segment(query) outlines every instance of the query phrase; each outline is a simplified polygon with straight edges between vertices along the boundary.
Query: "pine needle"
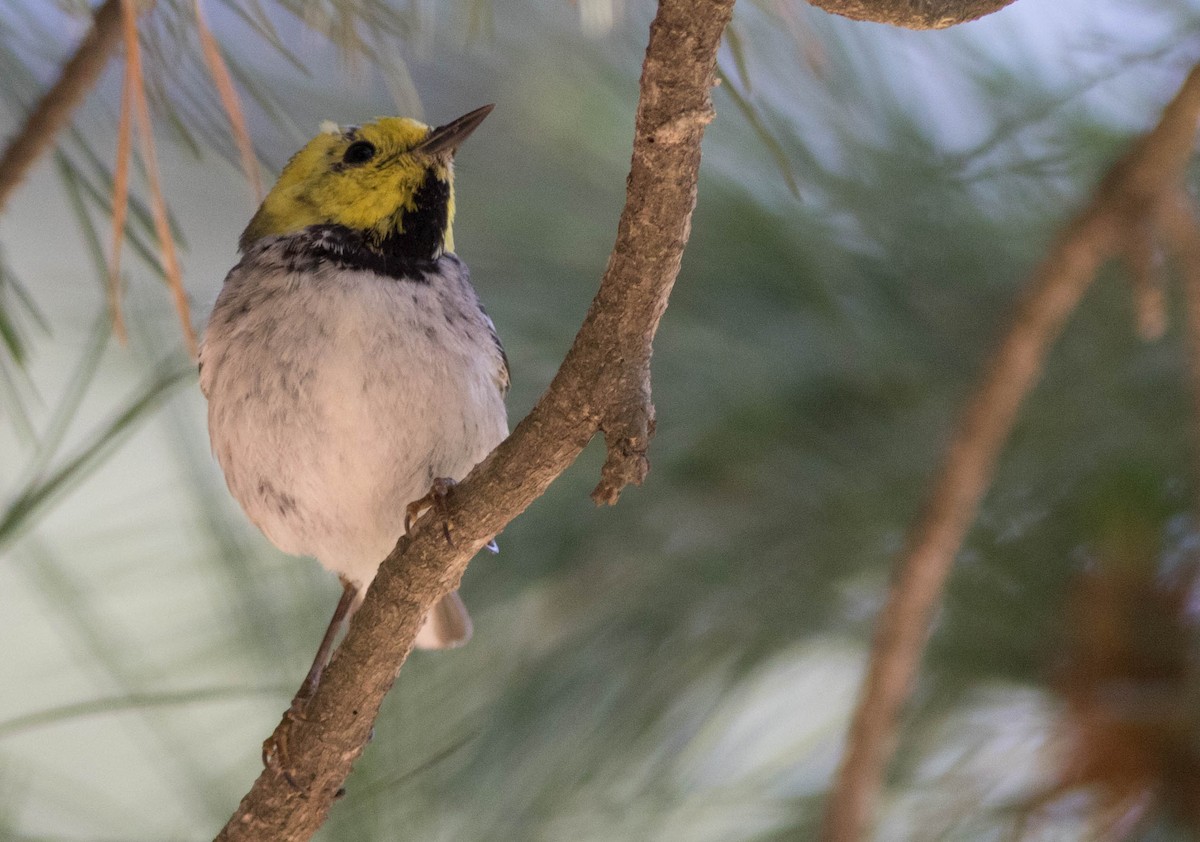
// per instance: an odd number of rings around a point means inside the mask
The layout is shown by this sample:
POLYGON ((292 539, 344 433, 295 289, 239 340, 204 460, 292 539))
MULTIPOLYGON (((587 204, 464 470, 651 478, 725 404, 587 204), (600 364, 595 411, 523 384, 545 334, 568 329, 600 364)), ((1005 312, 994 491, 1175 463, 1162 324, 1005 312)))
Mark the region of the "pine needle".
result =
POLYGON ((757 107, 737 89, 718 58, 717 69, 717 77, 721 85, 721 89, 726 93, 741 112, 774 161, 789 190, 795 198, 800 199, 801 195, 798 183, 792 171, 790 162, 786 152, 777 137, 771 133, 757 107))
POLYGON ((123 347, 127 342, 127 333, 121 303, 122 294, 120 274, 120 257, 124 239, 129 193, 129 167, 132 150, 132 130, 133 89, 137 82, 135 75, 135 63, 132 57, 137 44, 136 20, 130 13, 130 4, 122 3, 122 30, 126 46, 127 58, 123 79, 112 196, 112 252, 109 260, 107 295, 114 333, 123 347))
POLYGON ((149 110, 142 78, 140 47, 137 36, 135 0, 122 0, 128 66, 133 82, 131 89, 134 116, 138 133, 143 161, 145 165, 155 229, 160 243, 162 268, 172 293, 187 348, 194 359, 198 353, 197 340, 191 322, 190 313, 161 184, 149 110))
POLYGON ((214 83, 229 119, 232 134, 239 150, 243 170, 252 187, 256 200, 261 202, 264 197, 257 161, 246 123, 239 96, 218 44, 209 27, 203 14, 200 0, 194 0, 194 11, 197 31, 204 56, 214 83))

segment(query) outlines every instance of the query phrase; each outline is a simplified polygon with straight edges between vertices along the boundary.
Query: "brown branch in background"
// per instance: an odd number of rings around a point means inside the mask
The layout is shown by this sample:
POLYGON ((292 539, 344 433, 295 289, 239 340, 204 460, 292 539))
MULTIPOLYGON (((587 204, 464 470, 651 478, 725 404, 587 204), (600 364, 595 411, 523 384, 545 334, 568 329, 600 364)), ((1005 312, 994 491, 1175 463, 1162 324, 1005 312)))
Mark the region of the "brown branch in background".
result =
POLYGON ((29 114, 19 132, 11 139, 0 157, 0 212, 4 209, 13 192, 39 157, 54 144, 60 130, 66 126, 75 110, 97 81, 120 40, 121 0, 106 0, 95 14, 92 27, 63 69, 58 80, 29 114))
POLYGON ((641 81, 627 196, 615 243, 600 288, 568 354, 545 395, 505 441, 448 494, 446 512, 425 515, 385 561, 302 717, 285 717, 274 734, 280 765, 263 771, 217 839, 226 840, 307 841, 322 823, 368 738, 383 697, 391 687, 429 607, 457 585, 470 558, 541 494, 601 429, 610 448, 597 498, 614 501, 623 482, 640 480, 645 471, 645 448, 654 427, 648 372, 651 344, 677 274, 694 207, 702 135, 713 114, 710 96, 719 41, 732 13, 733 0, 661 0, 650 34, 641 81))
MULTIPOLYGON (((1184 290, 1185 330, 1187 339, 1189 384, 1195 417, 1200 420, 1200 224, 1193 201, 1182 189, 1175 196, 1160 205, 1158 223, 1177 266, 1184 290)), ((1200 426, 1194 429, 1195 439, 1193 447, 1196 475, 1200 479, 1200 426)))
POLYGON ((198 350, 196 335, 191 323, 189 306, 183 285, 181 268, 177 256, 164 194, 162 189, 149 109, 145 93, 139 40, 136 26, 137 0, 121 0, 123 16, 123 28, 126 51, 126 78, 148 183, 153 222, 161 250, 162 270, 172 294, 186 345, 193 358, 197 356, 198 350))
POLYGON ((1035 385, 1047 352, 1103 262, 1128 248, 1130 227, 1152 223, 1159 205, 1174 196, 1192 149, 1200 107, 1200 69, 1191 72, 1154 130, 1140 139, 1108 173, 1088 206, 1063 230, 1032 277, 1008 332, 992 357, 955 430, 922 511, 909 534, 875 630, 868 671, 848 736, 848 742, 827 807, 821 838, 830 842, 853 842, 866 836, 888 762, 893 752, 899 714, 910 693, 937 606, 954 559, 974 518, 1023 398, 1035 385))
MULTIPOLYGON (((159 178, 149 114, 142 83, 136 17, 154 4, 152 0, 106 0, 95 12, 92 28, 63 68, 59 78, 29 114, 23 126, 0 155, 0 212, 36 160, 48 149, 96 82, 118 44, 124 39, 127 54, 117 146, 118 158, 114 169, 113 212, 113 252, 110 258, 107 299, 117 337, 124 342, 125 326, 121 310, 120 248, 128 206, 130 131, 131 118, 136 121, 149 182, 155 228, 162 250, 162 268, 171 289, 189 350, 195 355, 196 341, 159 178)), ((230 115, 237 135, 237 119, 231 111, 230 115)), ((221 98, 229 106, 224 90, 221 98)))
POLYGON ((201 47, 211 76, 229 120, 232 135, 238 148, 244 173, 252 188, 256 201, 262 202, 264 195, 258 164, 246 123, 239 96, 219 46, 208 25, 203 13, 200 0, 194 0, 194 16, 201 47))
POLYGON ((977 19, 997 11, 1014 2, 1014 0, 807 0, 810 4, 831 13, 857 20, 878 22, 913 29, 940 29, 977 19))

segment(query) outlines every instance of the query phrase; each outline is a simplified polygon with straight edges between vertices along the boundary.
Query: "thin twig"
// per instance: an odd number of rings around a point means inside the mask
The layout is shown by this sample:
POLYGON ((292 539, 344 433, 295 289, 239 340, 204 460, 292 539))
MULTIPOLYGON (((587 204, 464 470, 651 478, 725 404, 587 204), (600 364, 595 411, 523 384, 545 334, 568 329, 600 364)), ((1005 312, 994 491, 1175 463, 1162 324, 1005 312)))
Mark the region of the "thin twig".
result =
POLYGON ((1127 248, 1129 226, 1153 219, 1158 202, 1176 189, 1192 150, 1200 106, 1200 66, 1192 70, 1153 131, 1141 138, 1111 169, 1088 206, 1063 230, 1032 277, 1009 331, 988 363, 977 391, 967 404, 923 508, 896 563, 893 581, 876 627, 868 671, 848 736, 848 743, 827 808, 821 837, 829 842, 854 842, 865 837, 895 742, 898 716, 910 693, 937 606, 956 555, 989 484, 997 457, 1011 430, 1022 400, 1036 383, 1047 352, 1103 262, 1127 248))
MULTIPOLYGON (((109 261, 107 290, 108 294, 108 304, 115 335, 123 346, 128 339, 123 315, 122 298, 123 291, 120 270, 122 246, 124 240, 129 198, 129 174, 131 166, 134 87, 141 82, 135 75, 137 68, 133 61, 126 61, 122 80, 122 92, 119 117, 111 204, 112 210, 111 237, 112 248, 109 261)), ((124 13, 126 8, 122 3, 122 31, 128 53, 137 48, 137 34, 136 21, 124 13)))
POLYGON ((284 718, 273 736, 287 762, 261 774, 217 839, 292 842, 309 839, 322 822, 368 738, 379 707, 405 659, 424 616, 437 599, 456 587, 470 558, 543 492, 603 426, 610 449, 603 491, 606 500, 614 497, 623 478, 640 479, 653 417, 648 381, 650 346, 676 276, 695 203, 701 137, 713 114, 710 98, 717 46, 732 13, 733 0, 661 0, 651 31, 641 81, 631 168, 616 243, 595 299, 571 349, 546 393, 509 437, 448 494, 445 512, 423 517, 384 562, 302 718, 284 718), (452 546, 444 539, 444 527, 455 536, 452 546))
POLYGON ((0 212, 5 208, 10 197, 32 166, 45 151, 53 146, 60 130, 66 126, 75 110, 98 79, 120 40, 121 0, 106 0, 95 14, 92 27, 63 69, 58 80, 27 116, 25 123, 0 156, 0 212))
POLYGON ((177 256, 164 194, 162 189, 150 113, 145 93, 139 40, 136 28, 136 0, 121 0, 125 19, 124 25, 127 68, 135 122, 148 184, 153 221, 161 252, 162 270, 172 294, 186 345, 193 358, 197 356, 198 349, 196 335, 191 323, 190 310, 183 285, 181 268, 177 256))
POLYGON ((201 47, 212 78, 230 123, 231 132, 238 148, 244 173, 250 184, 256 200, 261 202, 264 196, 257 160, 247 127, 239 95, 218 44, 205 19, 200 0, 194 0, 194 15, 201 47))

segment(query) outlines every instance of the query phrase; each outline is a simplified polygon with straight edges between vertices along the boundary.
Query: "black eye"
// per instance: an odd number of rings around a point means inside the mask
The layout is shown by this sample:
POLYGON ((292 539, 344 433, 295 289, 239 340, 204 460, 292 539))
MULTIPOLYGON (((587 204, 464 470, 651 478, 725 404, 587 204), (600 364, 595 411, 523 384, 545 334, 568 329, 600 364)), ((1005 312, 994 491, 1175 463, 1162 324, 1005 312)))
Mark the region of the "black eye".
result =
POLYGON ((360 140, 351 144, 346 150, 343 157, 343 163, 350 165, 356 165, 364 163, 370 160, 376 154, 376 147, 371 143, 364 140, 360 140))

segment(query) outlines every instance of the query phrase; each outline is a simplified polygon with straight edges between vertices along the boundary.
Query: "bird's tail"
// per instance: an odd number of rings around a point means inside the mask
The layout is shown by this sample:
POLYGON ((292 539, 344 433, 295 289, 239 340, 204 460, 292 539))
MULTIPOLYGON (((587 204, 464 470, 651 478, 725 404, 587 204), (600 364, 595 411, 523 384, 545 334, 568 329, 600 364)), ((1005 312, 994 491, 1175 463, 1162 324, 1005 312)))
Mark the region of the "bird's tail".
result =
POLYGON ((415 646, 420 649, 444 649, 457 647, 466 643, 472 635, 473 625, 464 603, 456 589, 444 597, 432 608, 415 640, 415 646))

